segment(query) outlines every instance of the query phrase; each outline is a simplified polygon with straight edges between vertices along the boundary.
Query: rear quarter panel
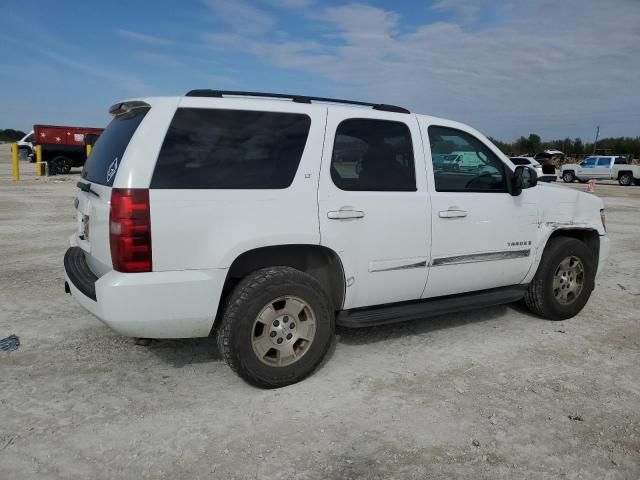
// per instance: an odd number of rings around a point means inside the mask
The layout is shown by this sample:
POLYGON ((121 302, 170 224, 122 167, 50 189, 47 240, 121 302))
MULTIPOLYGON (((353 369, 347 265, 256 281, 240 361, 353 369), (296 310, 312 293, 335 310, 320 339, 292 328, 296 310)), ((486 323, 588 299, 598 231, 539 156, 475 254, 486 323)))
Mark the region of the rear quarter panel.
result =
MULTIPOLYGON (((181 102, 180 107, 238 109, 303 113, 311 116, 311 125, 305 149, 292 184, 286 189, 263 190, 169 189, 154 189, 150 190, 152 233, 153 271, 195 269, 228 268, 237 256, 246 251, 264 246, 288 244, 320 244, 317 198, 318 182, 326 117, 326 107, 283 102, 276 108, 263 101, 185 97, 181 102)), ((144 174, 148 186, 153 169, 144 174)), ((154 158, 158 156, 160 145, 153 152, 154 158)))

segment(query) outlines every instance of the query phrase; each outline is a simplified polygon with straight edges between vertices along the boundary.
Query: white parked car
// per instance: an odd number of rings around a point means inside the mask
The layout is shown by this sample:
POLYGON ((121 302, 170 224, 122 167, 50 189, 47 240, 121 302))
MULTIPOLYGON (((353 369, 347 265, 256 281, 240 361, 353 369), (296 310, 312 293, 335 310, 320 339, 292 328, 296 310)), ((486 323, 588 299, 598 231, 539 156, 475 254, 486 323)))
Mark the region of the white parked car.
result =
POLYGON ((561 167, 561 175, 565 183, 571 183, 577 180, 584 182, 592 179, 607 180, 617 180, 621 186, 640 185, 640 166, 636 165, 630 165, 626 157, 622 156, 592 156, 586 158, 578 164, 566 164, 561 167))
POLYGON ((549 164, 547 167, 547 171, 551 170, 551 173, 544 173, 545 167, 541 164, 533 157, 518 156, 516 157, 509 157, 512 163, 517 166, 530 166, 534 168, 538 176, 538 180, 546 182, 555 182, 557 178, 554 166, 549 164))
POLYGON ((131 99, 111 107, 112 121, 97 142, 78 183, 77 210, 78 229, 64 258, 66 289, 84 307, 120 334, 136 337, 168 338, 217 336, 219 348, 228 364, 248 382, 263 387, 277 387, 300 381, 318 366, 331 344, 335 324, 350 327, 372 326, 523 299, 533 313, 555 321, 573 317, 584 307, 595 285, 594 280, 609 252, 602 201, 595 195, 539 183, 529 167, 515 166, 484 135, 461 123, 412 113, 394 106, 285 95, 195 90, 183 97, 131 99), (454 169, 445 161, 432 162, 432 158, 450 155, 464 151, 466 168, 454 169))
POLYGON ((32 130, 28 133, 21 139, 17 143, 20 155, 24 159, 26 159, 33 154, 34 150, 34 131, 32 130))

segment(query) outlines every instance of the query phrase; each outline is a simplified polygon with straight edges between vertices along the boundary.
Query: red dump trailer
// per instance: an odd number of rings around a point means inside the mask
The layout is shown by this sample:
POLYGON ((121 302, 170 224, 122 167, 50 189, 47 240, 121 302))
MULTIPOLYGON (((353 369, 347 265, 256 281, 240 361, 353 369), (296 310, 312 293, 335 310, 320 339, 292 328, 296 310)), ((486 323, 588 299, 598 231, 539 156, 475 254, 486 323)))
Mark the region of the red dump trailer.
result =
POLYGON ((83 166, 86 160, 86 143, 94 144, 95 139, 103 132, 102 128, 81 127, 54 125, 34 125, 34 144, 41 145, 42 153, 42 161, 48 163, 50 173, 68 173, 74 167, 79 167, 83 166))

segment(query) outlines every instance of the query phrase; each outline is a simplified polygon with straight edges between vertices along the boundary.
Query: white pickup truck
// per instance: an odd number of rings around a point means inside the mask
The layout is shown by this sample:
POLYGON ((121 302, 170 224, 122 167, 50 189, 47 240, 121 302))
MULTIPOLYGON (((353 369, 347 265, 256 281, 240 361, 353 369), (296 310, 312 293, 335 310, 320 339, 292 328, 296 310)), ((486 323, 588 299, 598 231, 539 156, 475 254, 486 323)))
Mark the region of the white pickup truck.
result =
POLYGON ((561 166, 561 177, 565 183, 571 183, 577 180, 584 182, 592 179, 601 180, 617 180, 621 186, 628 186, 633 184, 640 185, 640 165, 630 165, 626 157, 620 156, 591 156, 586 158, 578 164, 569 164, 561 166))
POLYGON ((572 318, 585 306, 595 285, 595 277, 610 252, 602 200, 591 194, 538 182, 531 166, 516 166, 480 132, 458 122, 412 113, 402 107, 322 98, 270 94, 195 90, 182 97, 145 98, 118 103, 109 110, 114 118, 97 142, 78 183, 77 228, 64 259, 66 291, 104 323, 125 336, 153 338, 217 337, 219 349, 229 365, 250 384, 272 388, 294 383, 309 375, 321 362, 331 344, 335 325, 365 327, 522 300, 534 314, 553 320, 572 318), (464 152, 465 164, 455 169, 447 159, 457 156, 464 152))

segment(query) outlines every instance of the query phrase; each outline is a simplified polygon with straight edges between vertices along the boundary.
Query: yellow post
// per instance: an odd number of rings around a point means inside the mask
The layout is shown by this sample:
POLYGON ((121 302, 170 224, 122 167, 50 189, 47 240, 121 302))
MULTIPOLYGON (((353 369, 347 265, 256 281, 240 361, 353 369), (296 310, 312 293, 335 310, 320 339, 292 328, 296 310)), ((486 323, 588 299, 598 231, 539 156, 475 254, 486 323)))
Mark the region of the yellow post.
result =
POLYGON ((91 144, 87 144, 86 147, 86 157, 88 158, 90 155, 92 151, 92 146, 91 144))
POLYGON ((18 147, 17 143, 15 143, 11 145, 12 162, 13 168, 13 181, 18 182, 20 178, 19 169, 18 147))
POLYGON ((41 176, 43 175, 42 168, 42 148, 40 144, 36 145, 36 170, 37 176, 41 176))

